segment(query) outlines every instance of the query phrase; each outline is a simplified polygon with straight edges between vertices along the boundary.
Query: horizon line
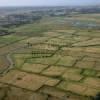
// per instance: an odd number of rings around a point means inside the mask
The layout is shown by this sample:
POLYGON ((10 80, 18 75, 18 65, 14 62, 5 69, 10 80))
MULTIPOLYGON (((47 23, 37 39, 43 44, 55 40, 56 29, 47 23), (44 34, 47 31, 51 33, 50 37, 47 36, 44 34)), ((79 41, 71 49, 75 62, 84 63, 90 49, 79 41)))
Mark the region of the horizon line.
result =
POLYGON ((3 6, 5 5, 1 6, 0 7, 69 7, 82 6, 100 6, 96 4, 97 5, 11 5, 3 6))

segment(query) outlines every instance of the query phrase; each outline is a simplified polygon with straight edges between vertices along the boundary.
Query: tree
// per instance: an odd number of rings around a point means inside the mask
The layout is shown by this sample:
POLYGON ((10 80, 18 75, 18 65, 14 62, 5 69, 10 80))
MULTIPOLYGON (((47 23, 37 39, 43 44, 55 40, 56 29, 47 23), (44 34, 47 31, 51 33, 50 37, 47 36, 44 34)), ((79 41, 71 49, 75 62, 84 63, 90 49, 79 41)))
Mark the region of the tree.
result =
POLYGON ((100 93, 98 93, 94 99, 95 100, 100 100, 100 93))

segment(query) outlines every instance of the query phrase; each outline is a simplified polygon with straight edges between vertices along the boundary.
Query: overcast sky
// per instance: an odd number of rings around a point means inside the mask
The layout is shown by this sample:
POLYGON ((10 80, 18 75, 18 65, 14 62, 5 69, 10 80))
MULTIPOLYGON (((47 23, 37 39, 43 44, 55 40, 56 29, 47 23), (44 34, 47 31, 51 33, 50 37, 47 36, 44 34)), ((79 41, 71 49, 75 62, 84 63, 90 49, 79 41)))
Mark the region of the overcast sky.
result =
POLYGON ((61 5, 93 5, 100 4, 100 0, 0 0, 0 6, 48 6, 61 5))

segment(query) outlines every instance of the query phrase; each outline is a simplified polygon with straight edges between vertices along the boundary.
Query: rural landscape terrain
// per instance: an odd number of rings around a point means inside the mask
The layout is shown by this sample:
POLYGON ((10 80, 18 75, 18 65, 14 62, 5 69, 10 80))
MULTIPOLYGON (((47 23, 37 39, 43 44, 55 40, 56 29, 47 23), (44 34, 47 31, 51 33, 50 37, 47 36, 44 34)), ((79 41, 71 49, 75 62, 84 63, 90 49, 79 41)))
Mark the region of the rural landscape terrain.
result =
POLYGON ((0 100, 100 100, 100 85, 100 6, 91 6, 89 7, 1 7, 0 10, 0 100))

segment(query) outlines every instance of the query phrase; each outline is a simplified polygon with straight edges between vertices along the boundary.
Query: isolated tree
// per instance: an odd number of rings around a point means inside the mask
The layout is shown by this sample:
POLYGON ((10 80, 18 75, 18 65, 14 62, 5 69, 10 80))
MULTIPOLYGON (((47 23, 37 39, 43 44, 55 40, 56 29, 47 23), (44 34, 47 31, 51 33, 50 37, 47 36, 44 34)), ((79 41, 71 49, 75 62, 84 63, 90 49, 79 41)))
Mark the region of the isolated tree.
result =
POLYGON ((34 52, 32 50, 32 54, 31 52, 32 55, 32 59, 33 58, 34 52))
POLYGON ((31 47, 33 45, 29 42, 27 42, 28 47, 31 47))

